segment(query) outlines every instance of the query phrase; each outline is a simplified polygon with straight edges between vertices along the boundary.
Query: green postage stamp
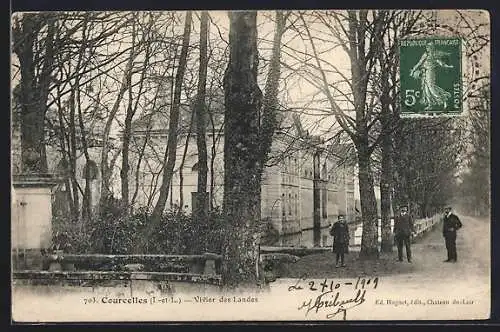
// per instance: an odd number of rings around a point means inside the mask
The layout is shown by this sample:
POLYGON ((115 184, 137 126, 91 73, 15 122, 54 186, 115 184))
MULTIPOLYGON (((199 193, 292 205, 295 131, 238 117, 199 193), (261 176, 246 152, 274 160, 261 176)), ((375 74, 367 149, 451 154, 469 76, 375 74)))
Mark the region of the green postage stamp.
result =
POLYGON ((461 115, 463 111, 462 94, 462 40, 457 37, 446 38, 430 37, 428 38, 402 39, 399 44, 400 58, 400 108, 402 117, 415 116, 461 115))

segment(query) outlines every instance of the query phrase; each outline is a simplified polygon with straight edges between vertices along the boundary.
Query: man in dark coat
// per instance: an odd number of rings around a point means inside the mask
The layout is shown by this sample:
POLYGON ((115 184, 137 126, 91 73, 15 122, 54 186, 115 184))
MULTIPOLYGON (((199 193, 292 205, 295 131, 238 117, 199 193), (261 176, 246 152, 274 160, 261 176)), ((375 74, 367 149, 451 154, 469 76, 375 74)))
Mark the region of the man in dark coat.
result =
POLYGON ((403 262, 403 245, 406 249, 406 253, 407 259, 411 264, 411 236, 414 231, 414 225, 413 218, 409 215, 407 206, 401 206, 400 209, 400 214, 395 217, 394 228, 395 240, 397 245, 398 251, 398 260, 403 262))
POLYGON ((443 220, 443 234, 445 241, 447 252, 447 259, 443 262, 457 262, 456 238, 457 234, 457 230, 461 228, 462 224, 460 220, 456 215, 451 212, 452 210, 450 206, 445 209, 445 214, 443 220))
POLYGON ((345 267, 344 257, 345 253, 348 253, 349 239, 350 239, 348 226, 345 219, 344 215, 340 214, 338 217, 338 221, 334 223, 330 230, 330 233, 333 237, 333 252, 336 253, 336 267, 339 267, 339 260, 342 267, 345 267))

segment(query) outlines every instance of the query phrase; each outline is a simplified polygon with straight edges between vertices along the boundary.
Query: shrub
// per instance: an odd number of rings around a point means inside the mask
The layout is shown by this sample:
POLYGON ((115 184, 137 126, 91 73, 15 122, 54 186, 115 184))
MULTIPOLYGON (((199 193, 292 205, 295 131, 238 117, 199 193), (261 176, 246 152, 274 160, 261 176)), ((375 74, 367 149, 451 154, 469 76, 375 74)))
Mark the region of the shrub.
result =
POLYGON ((76 221, 58 216, 52 218, 52 231, 53 235, 52 240, 52 250, 62 250, 66 253, 79 253, 90 252, 92 249, 92 240, 89 232, 82 230, 84 226, 76 221))
POLYGON ((207 221, 201 223, 195 222, 193 216, 179 211, 169 211, 163 215, 161 220, 154 232, 154 236, 149 241, 148 252, 157 253, 186 254, 193 254, 207 252, 221 253, 224 226, 223 215, 218 211, 214 211, 209 213, 207 221))
POLYGON ((53 249, 60 249, 68 253, 134 254, 146 253, 142 244, 147 243, 147 253, 156 254, 194 254, 206 252, 220 253, 224 236, 224 218, 219 210, 211 211, 208 215, 208 219, 202 223, 194 222, 192 215, 183 212, 178 210, 165 212, 153 231, 151 238, 147 239, 142 238, 151 217, 147 211, 142 209, 129 213, 129 209, 122 206, 119 200, 109 198, 100 210, 99 215, 84 223, 80 223, 59 217, 54 217, 54 244, 53 249))

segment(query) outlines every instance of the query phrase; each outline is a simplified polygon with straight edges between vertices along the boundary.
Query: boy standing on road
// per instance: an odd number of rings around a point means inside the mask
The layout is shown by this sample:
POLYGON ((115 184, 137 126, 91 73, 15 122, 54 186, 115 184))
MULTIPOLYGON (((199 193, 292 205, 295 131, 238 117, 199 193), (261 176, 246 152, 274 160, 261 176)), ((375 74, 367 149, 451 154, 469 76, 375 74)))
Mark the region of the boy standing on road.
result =
POLYGON ((447 251, 447 259, 443 262, 457 262, 456 239, 457 234, 457 230, 461 228, 462 224, 460 220, 456 215, 451 212, 452 208, 450 207, 446 207, 443 222, 443 237, 445 238, 445 242, 447 251))
POLYGON ((412 217, 408 213, 408 207, 403 205, 400 209, 400 214, 395 217, 394 227, 395 239, 397 244, 398 252, 398 260, 403 262, 403 246, 405 246, 408 263, 409 261, 411 264, 411 234, 414 233, 414 223, 412 217))
POLYGON ((340 214, 338 217, 338 221, 334 223, 331 229, 329 234, 333 236, 333 252, 336 253, 336 267, 339 267, 339 260, 342 267, 345 267, 344 257, 345 253, 348 253, 349 239, 349 233, 348 226, 345 219, 344 215, 340 214))

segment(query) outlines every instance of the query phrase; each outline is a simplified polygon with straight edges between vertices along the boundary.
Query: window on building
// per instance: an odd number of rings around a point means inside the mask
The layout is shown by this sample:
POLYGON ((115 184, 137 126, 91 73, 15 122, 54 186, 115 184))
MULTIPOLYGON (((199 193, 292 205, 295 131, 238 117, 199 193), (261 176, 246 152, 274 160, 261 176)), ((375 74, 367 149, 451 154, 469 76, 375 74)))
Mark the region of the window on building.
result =
POLYGON ((291 198, 291 194, 289 194, 288 197, 288 209, 289 213, 287 214, 292 215, 292 209, 291 198))

